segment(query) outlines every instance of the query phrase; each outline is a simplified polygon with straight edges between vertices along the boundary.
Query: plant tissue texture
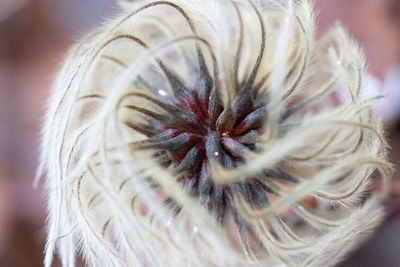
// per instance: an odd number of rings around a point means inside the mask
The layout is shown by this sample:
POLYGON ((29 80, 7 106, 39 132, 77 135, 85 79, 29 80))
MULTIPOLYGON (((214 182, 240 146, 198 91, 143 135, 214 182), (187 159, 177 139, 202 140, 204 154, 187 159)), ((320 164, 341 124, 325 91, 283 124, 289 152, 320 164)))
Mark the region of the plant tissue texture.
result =
POLYGON ((49 218, 45 265, 50 266, 56 250, 64 266, 74 266, 77 255, 83 258, 88 266, 332 266, 339 261, 377 226, 383 215, 382 202, 387 191, 391 166, 386 160, 386 146, 380 121, 371 113, 371 99, 362 98, 362 87, 365 68, 364 57, 357 46, 338 25, 316 42, 314 36, 314 16, 311 4, 307 1, 259 0, 167 0, 122 2, 123 13, 88 35, 71 50, 55 84, 49 103, 42 135, 42 155, 39 175, 46 173, 49 218), (380 190, 371 189, 371 185, 380 183, 380 190))

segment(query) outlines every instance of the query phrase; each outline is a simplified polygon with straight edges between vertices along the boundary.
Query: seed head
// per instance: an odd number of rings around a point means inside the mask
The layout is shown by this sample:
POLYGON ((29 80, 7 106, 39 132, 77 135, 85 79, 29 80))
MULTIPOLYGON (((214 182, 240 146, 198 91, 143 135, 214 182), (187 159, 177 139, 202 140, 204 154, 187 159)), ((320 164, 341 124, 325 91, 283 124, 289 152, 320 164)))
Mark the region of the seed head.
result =
POLYGON ((138 4, 123 3, 124 12, 87 36, 72 49, 55 83, 43 129, 41 172, 46 172, 49 202, 48 240, 44 265, 50 266, 56 247, 64 266, 74 266, 76 254, 81 255, 89 266, 333 266, 379 223, 383 213, 381 204, 386 192, 391 168, 386 159, 386 146, 380 121, 371 114, 370 104, 373 99, 363 99, 361 89, 365 70, 363 54, 338 25, 317 42, 314 38, 314 15, 309 1, 259 0, 171 0, 167 1, 142 1, 138 4), (373 177, 382 181, 382 191, 368 190, 373 177), (347 92, 343 102, 338 103, 337 91, 347 92))

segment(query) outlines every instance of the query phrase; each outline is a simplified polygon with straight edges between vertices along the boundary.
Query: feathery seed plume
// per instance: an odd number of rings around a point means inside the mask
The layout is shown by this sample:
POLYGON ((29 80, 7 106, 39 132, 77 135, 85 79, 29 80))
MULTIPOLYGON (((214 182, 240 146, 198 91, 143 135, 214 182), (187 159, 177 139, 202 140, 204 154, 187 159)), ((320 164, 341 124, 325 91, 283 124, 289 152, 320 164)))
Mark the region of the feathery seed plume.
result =
POLYGON ((39 174, 46 173, 49 214, 45 266, 51 265, 56 250, 64 266, 74 266, 77 255, 82 256, 88 266, 332 266, 338 262, 379 224, 383 214, 382 202, 386 194, 391 168, 386 159, 386 146, 381 122, 372 115, 370 105, 373 100, 363 98, 361 88, 365 71, 364 57, 358 46, 351 40, 340 26, 336 26, 317 42, 314 37, 314 14, 310 2, 305 0, 183 0, 123 2, 123 13, 89 34, 72 49, 60 72, 50 99, 42 134, 42 153, 39 174), (382 186, 380 191, 370 189, 372 179, 381 180, 382 186), (335 97, 339 89, 346 94, 343 103, 336 103, 335 97))

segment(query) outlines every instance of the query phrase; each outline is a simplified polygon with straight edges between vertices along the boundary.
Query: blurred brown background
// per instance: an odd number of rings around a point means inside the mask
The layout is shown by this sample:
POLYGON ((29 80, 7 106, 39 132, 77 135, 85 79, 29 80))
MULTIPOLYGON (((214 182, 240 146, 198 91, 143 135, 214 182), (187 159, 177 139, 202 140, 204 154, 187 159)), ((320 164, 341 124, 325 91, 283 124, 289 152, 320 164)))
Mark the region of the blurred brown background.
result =
MULTIPOLYGON (((38 160, 40 122, 44 112, 44 107, 52 81, 68 48, 80 35, 93 27, 117 11, 115 0, 0 0, 0 267, 31 267, 42 266, 43 246, 45 239, 44 224, 46 216, 45 197, 40 187, 34 191, 32 184, 38 160)), ((367 80, 366 87, 379 94, 384 94, 390 96, 376 106, 376 111, 384 116, 390 141, 392 145, 391 159, 398 167, 400 160, 400 0, 315 0, 318 12, 319 34, 340 20, 350 33, 364 47, 371 75, 367 80)), ((393 186, 393 197, 388 204, 389 214, 385 222, 371 240, 340 266, 400 267, 400 187, 396 181, 393 186)))

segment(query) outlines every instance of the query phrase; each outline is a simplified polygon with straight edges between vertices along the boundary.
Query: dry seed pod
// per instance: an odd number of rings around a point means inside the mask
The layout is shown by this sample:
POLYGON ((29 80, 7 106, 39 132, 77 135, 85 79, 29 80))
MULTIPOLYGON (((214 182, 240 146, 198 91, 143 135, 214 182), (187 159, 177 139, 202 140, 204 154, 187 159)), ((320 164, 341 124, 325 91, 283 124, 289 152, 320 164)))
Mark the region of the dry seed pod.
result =
POLYGON ((48 236, 45 265, 50 266, 56 249, 64 266, 74 266, 76 255, 81 255, 89 266, 333 266, 379 224, 383 214, 382 203, 387 190, 391 167, 386 160, 386 146, 380 122, 372 117, 370 107, 371 99, 364 99, 360 93, 365 70, 364 56, 340 27, 334 28, 319 41, 314 41, 314 15, 309 1, 259 0, 171 0, 167 1, 139 1, 123 4, 124 13, 87 36, 71 50, 55 84, 44 125, 40 174, 46 171, 49 202, 48 236), (345 101, 339 105, 334 103, 335 91, 339 88, 346 93, 345 101), (382 181, 382 191, 368 190, 373 176, 382 181))

